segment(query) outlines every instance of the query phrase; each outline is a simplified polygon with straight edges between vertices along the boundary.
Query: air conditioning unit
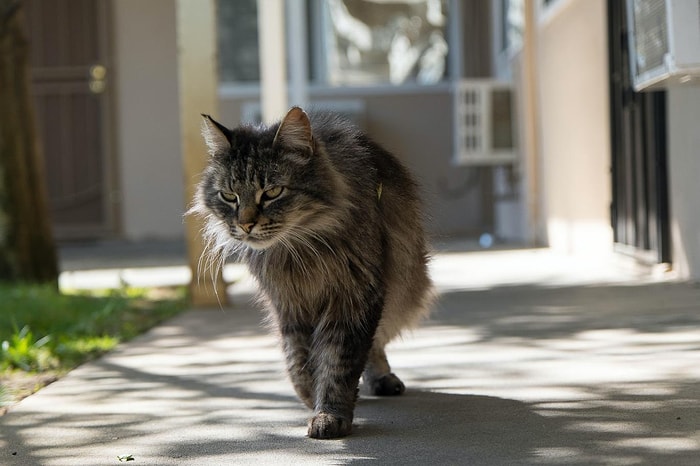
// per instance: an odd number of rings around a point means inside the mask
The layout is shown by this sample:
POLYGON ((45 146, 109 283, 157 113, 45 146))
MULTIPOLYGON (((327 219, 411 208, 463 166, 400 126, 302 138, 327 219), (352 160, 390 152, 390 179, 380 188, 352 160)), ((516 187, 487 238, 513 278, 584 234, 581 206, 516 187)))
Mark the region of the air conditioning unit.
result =
POLYGON ((629 32, 630 64, 635 91, 655 90, 673 85, 700 82, 700 0, 627 0, 627 17, 629 32))
POLYGON ((454 91, 454 149, 453 162, 457 165, 500 165, 513 164, 516 160, 515 114, 513 93, 511 84, 490 80, 462 80, 456 84, 454 91))

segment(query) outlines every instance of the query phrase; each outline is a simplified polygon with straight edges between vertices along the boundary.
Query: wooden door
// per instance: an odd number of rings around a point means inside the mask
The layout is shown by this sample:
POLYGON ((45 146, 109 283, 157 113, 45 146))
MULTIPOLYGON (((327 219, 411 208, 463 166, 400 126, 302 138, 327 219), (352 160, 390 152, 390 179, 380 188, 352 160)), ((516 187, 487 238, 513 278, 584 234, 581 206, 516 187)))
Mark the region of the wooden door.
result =
POLYGON ((109 13, 107 0, 27 0, 26 7, 28 34, 30 41, 33 88, 38 124, 46 166, 50 214, 57 239, 92 239, 112 235, 116 232, 115 207, 112 201, 115 184, 111 147, 109 39, 109 13))

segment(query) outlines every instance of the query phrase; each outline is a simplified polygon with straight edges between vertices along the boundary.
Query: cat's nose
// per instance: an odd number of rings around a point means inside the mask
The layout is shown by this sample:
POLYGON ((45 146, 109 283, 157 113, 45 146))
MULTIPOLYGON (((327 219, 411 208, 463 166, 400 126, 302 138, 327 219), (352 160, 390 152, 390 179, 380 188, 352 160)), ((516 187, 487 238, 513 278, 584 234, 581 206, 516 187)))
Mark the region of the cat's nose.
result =
POLYGON ((255 222, 251 222, 249 223, 245 223, 239 224, 240 228, 246 233, 249 234, 252 230, 254 227, 256 223, 255 222))

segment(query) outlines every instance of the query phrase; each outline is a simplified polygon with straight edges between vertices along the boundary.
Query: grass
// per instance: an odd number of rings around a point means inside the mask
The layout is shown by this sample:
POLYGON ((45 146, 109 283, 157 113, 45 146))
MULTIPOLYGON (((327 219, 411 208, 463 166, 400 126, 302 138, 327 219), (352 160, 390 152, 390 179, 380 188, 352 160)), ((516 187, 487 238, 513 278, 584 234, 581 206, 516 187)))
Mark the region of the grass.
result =
POLYGON ((59 376, 86 361, 94 358, 110 350, 123 341, 127 341, 158 323, 184 310, 186 302, 184 288, 163 290, 127 288, 88 293, 68 292, 60 293, 50 286, 0 284, 0 379, 0 402, 6 403, 14 394, 1 384, 16 375, 23 377, 27 374, 43 375, 50 373, 59 376))

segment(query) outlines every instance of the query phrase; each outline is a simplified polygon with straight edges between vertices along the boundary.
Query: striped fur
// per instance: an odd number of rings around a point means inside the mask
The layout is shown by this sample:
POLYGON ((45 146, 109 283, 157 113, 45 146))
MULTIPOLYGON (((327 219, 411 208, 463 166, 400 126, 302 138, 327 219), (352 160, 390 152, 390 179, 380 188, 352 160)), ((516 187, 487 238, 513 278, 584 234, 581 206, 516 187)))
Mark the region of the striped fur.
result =
POLYGON ((416 183, 397 159, 347 122, 327 113, 309 116, 299 108, 293 108, 280 123, 267 127, 241 127, 229 130, 205 115, 203 132, 212 156, 198 188, 191 212, 205 217, 204 236, 207 246, 202 266, 214 272, 230 254, 239 254, 259 283, 263 299, 280 336, 290 377, 300 399, 314 412, 307 434, 314 438, 334 438, 350 434, 360 376, 371 393, 379 395, 396 395, 404 392, 404 384, 391 372, 383 347, 403 330, 416 324, 428 311, 432 295, 427 269, 427 253, 416 183))

